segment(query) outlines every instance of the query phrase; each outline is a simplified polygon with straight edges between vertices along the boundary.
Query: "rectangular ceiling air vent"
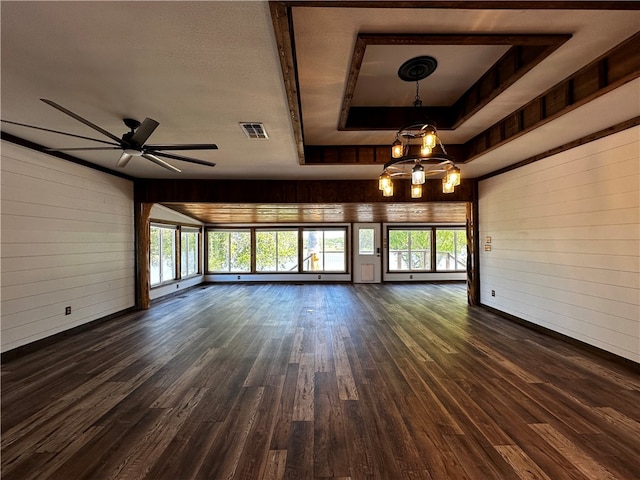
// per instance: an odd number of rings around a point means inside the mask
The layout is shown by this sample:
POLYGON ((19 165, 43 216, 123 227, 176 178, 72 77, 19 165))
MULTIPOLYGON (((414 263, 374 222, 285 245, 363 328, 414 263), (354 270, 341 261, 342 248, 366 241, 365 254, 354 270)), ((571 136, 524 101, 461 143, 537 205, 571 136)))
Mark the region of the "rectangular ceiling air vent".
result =
POLYGON ((267 139, 268 137, 267 133, 262 123, 252 122, 240 122, 241 127, 247 137, 253 139, 267 139))

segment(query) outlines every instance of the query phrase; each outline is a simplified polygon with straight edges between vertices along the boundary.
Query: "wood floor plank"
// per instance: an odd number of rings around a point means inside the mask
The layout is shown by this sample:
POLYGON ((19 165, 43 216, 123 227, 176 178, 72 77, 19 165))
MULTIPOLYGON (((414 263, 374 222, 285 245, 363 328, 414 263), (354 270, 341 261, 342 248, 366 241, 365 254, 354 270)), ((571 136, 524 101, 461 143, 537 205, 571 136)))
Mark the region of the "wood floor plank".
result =
POLYGON ((332 347, 335 366, 335 373, 340 400, 358 400, 358 392, 344 342, 344 338, 337 333, 332 336, 332 347))
POLYGON ((535 462, 521 449, 515 445, 500 445, 495 447, 505 460, 506 460, 516 473, 521 480, 552 480, 545 472, 541 470, 535 462))
POLYGON ((298 375, 299 375, 299 364, 290 364, 285 376, 281 395, 279 400, 278 405, 274 406, 276 410, 274 422, 274 428, 271 439, 270 450, 281 450, 286 451, 291 432, 291 425, 293 417, 294 406, 298 375))
POLYGON ((269 457, 270 443, 275 425, 276 411, 280 401, 284 385, 284 376, 282 376, 272 382, 274 385, 264 387, 264 392, 257 409, 255 420, 251 426, 244 448, 242 450, 235 476, 238 478, 262 478, 265 474, 269 457))
POLYGON ((208 479, 212 478, 229 479, 234 478, 237 469, 251 430, 256 420, 260 403, 264 394, 264 387, 253 387, 249 388, 243 388, 221 429, 214 441, 195 478, 200 479, 208 479))
POLYGON ((336 379, 336 372, 317 372, 315 379, 314 402, 314 475, 318 477, 326 477, 330 478, 348 476, 350 471, 342 403, 339 393, 339 383, 336 379))
POLYGON ((260 480, 279 480, 283 479, 286 465, 287 451, 285 450, 270 450, 265 467, 265 472, 260 480))
POLYGON ((174 408, 162 409, 163 412, 134 449, 130 450, 127 455, 112 473, 110 477, 114 479, 123 478, 144 478, 165 452, 171 440, 180 429, 182 425, 188 418, 190 413, 204 393, 203 389, 193 389, 185 393, 180 403, 174 408))
POLYGON ((534 424, 530 426, 553 447, 572 463, 577 469, 590 478, 597 478, 600 480, 614 480, 618 477, 612 473, 596 461, 590 458, 576 445, 549 424, 534 424))
POLYGON ((292 421, 299 422, 313 421, 314 417, 314 401, 315 377, 314 354, 303 354, 299 366, 293 409, 292 421))
POLYGON ((3 480, 103 480, 107 479, 164 480, 220 479, 483 480, 638 480, 640 476, 640 377, 637 369, 503 319, 490 311, 467 305, 465 284, 225 284, 203 285, 154 303, 149 311, 132 312, 2 365, 0 474, 3 480))
POLYGON ((146 480, 173 480, 183 478, 195 478, 220 431, 223 424, 218 422, 196 421, 191 416, 172 439, 167 448, 166 454, 161 456, 146 476, 146 480))
POLYGON ((313 467, 314 438, 313 423, 308 421, 292 421, 291 435, 287 449, 287 459, 284 478, 288 480, 311 480, 314 478, 313 467))

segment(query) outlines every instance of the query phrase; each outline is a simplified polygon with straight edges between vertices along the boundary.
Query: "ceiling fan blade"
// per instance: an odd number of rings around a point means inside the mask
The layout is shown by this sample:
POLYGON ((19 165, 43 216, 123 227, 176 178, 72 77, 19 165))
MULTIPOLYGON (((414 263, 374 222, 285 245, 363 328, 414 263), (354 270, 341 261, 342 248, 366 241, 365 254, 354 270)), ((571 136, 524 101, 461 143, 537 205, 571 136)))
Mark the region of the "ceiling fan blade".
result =
POLYGON ((138 126, 133 135, 130 139, 129 142, 135 145, 142 146, 158 126, 160 124, 154 120, 149 118, 145 118, 145 120, 138 126))
POLYGON ((120 149, 120 143, 115 144, 115 143, 89 137, 78 135, 60 131, 45 128, 26 124, 10 121, 2 119, 0 121, 6 123, 19 126, 26 127, 39 130, 68 136, 102 143, 110 145, 117 145, 120 149))
POLYGON ((123 152, 116 165, 116 166, 120 168, 124 168, 126 166, 133 156, 124 152, 123 152))
POLYGON ((111 133, 107 131, 78 115, 50 100, 46 99, 40 99, 45 103, 70 116, 75 119, 99 132, 115 141, 120 145, 121 143, 121 139, 111 133))
POLYGON ((60 148, 44 148, 44 150, 51 151, 57 151, 61 152, 65 151, 69 151, 92 150, 114 150, 121 149, 121 147, 119 146, 113 146, 111 147, 82 147, 60 148))
POLYGON ((177 145, 146 145, 147 150, 214 150, 219 148, 216 144, 179 144, 177 145))
POLYGON ((154 151, 152 152, 148 152, 156 156, 161 157, 169 158, 182 161, 203 165, 212 167, 217 164, 213 162, 209 162, 179 155, 171 154, 164 152, 160 152, 154 151))
POLYGON ((154 155, 147 153, 145 153, 141 156, 170 171, 179 173, 182 171, 179 169, 159 158, 154 155))

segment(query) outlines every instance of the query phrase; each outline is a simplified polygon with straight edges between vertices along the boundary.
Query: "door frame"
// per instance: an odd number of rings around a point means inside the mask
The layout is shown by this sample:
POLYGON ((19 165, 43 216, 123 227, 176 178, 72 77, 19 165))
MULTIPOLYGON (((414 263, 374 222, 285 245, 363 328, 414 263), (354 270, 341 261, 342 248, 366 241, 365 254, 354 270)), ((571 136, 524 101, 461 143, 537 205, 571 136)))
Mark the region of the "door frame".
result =
POLYGON ((383 260, 382 249, 382 224, 371 222, 360 222, 353 224, 352 232, 352 243, 353 247, 352 262, 352 283, 382 283, 382 264, 383 260), (360 246, 359 237, 361 229, 372 229, 374 232, 373 250, 371 254, 360 254, 360 246))

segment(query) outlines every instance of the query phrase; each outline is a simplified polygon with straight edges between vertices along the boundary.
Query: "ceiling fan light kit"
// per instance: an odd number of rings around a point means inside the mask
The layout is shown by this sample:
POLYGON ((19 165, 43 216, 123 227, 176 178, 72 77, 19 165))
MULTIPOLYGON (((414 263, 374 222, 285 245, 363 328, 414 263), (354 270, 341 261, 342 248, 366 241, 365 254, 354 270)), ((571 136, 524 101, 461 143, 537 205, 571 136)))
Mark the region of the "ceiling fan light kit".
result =
POLYGON ((3 122, 87 140, 98 142, 110 146, 96 147, 46 148, 51 151, 110 150, 122 150, 120 157, 116 163, 116 167, 124 168, 133 157, 142 157, 161 167, 177 173, 182 171, 162 158, 166 158, 205 166, 214 167, 215 163, 166 152, 163 150, 215 150, 219 148, 214 144, 178 144, 150 145, 145 143, 160 124, 151 118, 146 118, 142 123, 134 119, 128 118, 123 119, 124 124, 131 130, 120 138, 77 114, 48 99, 40 99, 45 103, 109 138, 112 141, 107 141, 44 128, 40 127, 3 120, 3 122))
MULTIPOLYGON (((445 147, 439 139, 435 125, 427 121, 403 126, 396 132, 395 139, 391 146, 391 160, 384 165, 383 171, 378 180, 378 185, 384 196, 388 197, 393 196, 393 179, 411 178, 411 198, 421 198, 426 177, 440 174, 444 174, 442 181, 442 193, 452 193, 460 183, 460 169, 455 166, 454 159, 446 153, 445 147)), ((411 59, 403 63, 398 70, 398 75, 401 80, 416 83, 416 96, 413 103, 413 107, 422 107, 422 102, 419 95, 419 81, 432 74, 438 65, 435 58, 428 56, 419 56, 411 59)))

